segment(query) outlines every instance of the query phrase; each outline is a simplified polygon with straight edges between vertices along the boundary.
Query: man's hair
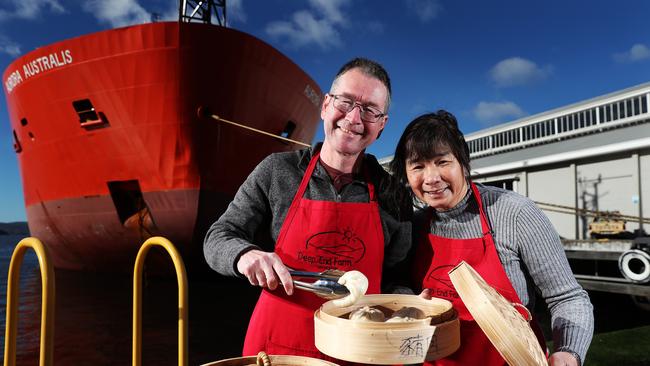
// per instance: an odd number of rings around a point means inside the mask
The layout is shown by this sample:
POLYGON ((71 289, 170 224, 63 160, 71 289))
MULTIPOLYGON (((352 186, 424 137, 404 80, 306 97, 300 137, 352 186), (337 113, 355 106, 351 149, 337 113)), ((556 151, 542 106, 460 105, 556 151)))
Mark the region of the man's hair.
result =
POLYGON ((387 72, 382 65, 372 60, 357 57, 349 61, 340 68, 335 77, 330 90, 332 91, 341 75, 352 69, 357 69, 367 76, 372 77, 380 81, 387 88, 387 99, 384 113, 388 110, 391 99, 391 86, 390 79, 387 72))

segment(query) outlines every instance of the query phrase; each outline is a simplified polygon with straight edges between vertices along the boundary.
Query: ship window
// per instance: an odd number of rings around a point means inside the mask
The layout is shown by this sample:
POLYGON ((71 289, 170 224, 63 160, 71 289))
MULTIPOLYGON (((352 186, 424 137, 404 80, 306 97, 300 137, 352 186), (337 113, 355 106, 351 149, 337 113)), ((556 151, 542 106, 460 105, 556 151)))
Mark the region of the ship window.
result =
POLYGON ((14 142, 13 146, 16 153, 18 153, 22 152, 22 147, 20 142, 15 131, 16 130, 13 130, 13 134, 14 142))
POLYGON ((96 121, 100 119, 99 118, 90 100, 88 98, 83 100, 73 101, 72 103, 74 108, 78 115, 81 123, 92 121, 96 121))
POLYGON ((647 113, 648 109, 647 108, 647 98, 643 97, 641 101, 641 112, 643 113, 647 113))
POLYGON ((636 97, 638 98, 634 98, 634 111, 633 115, 638 115, 640 112, 640 106, 639 101, 641 97, 636 97))
POLYGON ((287 123, 285 127, 281 133, 280 136, 287 138, 290 138, 294 131, 296 127, 296 125, 295 123, 291 121, 287 121, 287 123))
POLYGON ((71 102, 79 118, 80 125, 85 128, 93 127, 94 128, 98 128, 107 127, 108 121, 104 113, 96 111, 92 103, 89 99, 84 99, 71 102))
POLYGON ((26 118, 22 118, 20 121, 20 122, 22 126, 26 126, 28 123, 27 119, 26 118))
POLYGON ((146 206, 139 184, 138 180, 131 180, 127 181, 111 181, 107 183, 111 197, 116 209, 120 222, 123 224, 130 218, 146 208, 146 206))

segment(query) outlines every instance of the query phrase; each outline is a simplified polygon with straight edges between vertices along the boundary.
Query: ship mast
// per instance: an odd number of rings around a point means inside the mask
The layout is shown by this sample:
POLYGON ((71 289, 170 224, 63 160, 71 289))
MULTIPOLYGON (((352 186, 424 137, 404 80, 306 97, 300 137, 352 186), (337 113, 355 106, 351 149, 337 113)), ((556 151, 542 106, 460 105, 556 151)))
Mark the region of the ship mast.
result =
POLYGON ((212 24, 213 17, 217 22, 219 26, 227 26, 226 17, 226 0, 180 0, 179 15, 179 22, 199 22, 207 24, 212 24))

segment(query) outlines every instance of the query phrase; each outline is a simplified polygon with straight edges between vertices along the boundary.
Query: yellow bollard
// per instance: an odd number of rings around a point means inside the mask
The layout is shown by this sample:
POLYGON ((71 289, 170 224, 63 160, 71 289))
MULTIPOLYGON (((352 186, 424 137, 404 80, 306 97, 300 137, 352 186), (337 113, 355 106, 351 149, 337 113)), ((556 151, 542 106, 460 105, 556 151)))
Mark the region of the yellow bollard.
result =
POLYGON ((17 316, 20 271, 25 253, 31 247, 36 253, 40 265, 42 288, 42 303, 39 366, 49 366, 53 364, 53 351, 55 288, 55 277, 54 272, 47 249, 37 238, 29 237, 20 241, 13 252, 8 273, 6 323, 4 362, 4 366, 15 366, 16 358, 17 316))
POLYGON ((141 327, 142 317, 142 275, 144 262, 149 249, 154 246, 161 246, 166 249, 173 261, 176 272, 178 285, 178 305, 179 309, 178 326, 178 340, 179 344, 178 355, 178 365, 187 366, 189 362, 188 353, 188 306, 187 277, 185 268, 182 258, 177 250, 171 242, 165 238, 161 237, 153 237, 146 240, 138 252, 134 269, 133 288, 133 313, 132 366, 141 366, 141 345, 142 331, 141 327))

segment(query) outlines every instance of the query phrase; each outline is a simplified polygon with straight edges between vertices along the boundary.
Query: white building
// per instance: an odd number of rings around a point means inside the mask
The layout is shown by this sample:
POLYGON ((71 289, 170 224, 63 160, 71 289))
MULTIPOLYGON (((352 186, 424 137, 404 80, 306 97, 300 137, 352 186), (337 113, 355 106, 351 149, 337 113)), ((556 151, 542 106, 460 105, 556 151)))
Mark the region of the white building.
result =
MULTIPOLYGON (((650 233, 650 221, 639 219, 650 214, 650 82, 640 85, 475 132, 465 136, 470 149, 472 176, 475 181, 504 187, 515 191, 536 201, 549 217, 561 236, 567 239, 588 239, 587 226, 592 218, 575 212, 577 208, 598 211, 617 211, 628 217, 627 231, 643 229, 650 233)), ((381 160, 384 165, 393 158, 389 157, 381 160)))
POLYGON ((647 219, 644 227, 642 218, 650 213, 650 82, 637 86, 465 135, 470 149, 472 174, 474 181, 500 185, 529 197, 540 204, 562 237, 569 239, 584 239, 588 237, 586 226, 591 218, 575 214, 575 208, 599 211, 619 211, 622 215, 629 216, 626 230, 633 231, 640 228, 650 231, 647 219), (574 212, 569 214, 557 211, 574 212))

